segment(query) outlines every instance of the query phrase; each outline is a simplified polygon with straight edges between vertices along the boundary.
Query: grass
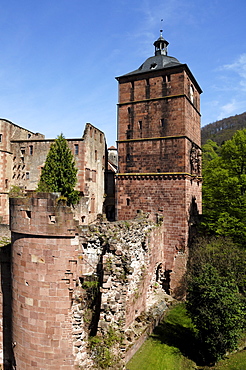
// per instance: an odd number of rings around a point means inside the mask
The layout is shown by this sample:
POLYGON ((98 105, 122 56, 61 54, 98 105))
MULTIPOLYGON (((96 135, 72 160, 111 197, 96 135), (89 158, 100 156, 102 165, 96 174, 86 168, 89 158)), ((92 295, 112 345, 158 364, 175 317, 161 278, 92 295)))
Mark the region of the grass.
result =
POLYGON ((196 342, 194 334, 194 329, 191 321, 186 312, 184 304, 178 304, 171 309, 165 318, 150 337, 128 363, 126 367, 129 370, 189 370, 193 369, 206 370, 246 370, 246 351, 242 351, 234 354, 228 358, 219 362, 215 367, 206 367, 198 366, 199 362, 199 349, 196 342))

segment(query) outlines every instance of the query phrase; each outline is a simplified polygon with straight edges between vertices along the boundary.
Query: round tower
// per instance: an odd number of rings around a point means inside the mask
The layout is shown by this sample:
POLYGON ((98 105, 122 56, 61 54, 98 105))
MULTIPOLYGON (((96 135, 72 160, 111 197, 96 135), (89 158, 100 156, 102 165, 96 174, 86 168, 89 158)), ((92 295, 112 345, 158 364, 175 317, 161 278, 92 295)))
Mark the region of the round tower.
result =
POLYGON ((17 369, 62 370, 73 368, 74 362, 72 334, 72 323, 70 310, 71 306, 71 295, 77 275, 76 225, 70 208, 57 203, 57 194, 35 194, 30 198, 20 198, 10 199, 10 206, 11 218, 10 223, 12 238, 12 274, 13 314, 12 312, 13 363, 17 369))

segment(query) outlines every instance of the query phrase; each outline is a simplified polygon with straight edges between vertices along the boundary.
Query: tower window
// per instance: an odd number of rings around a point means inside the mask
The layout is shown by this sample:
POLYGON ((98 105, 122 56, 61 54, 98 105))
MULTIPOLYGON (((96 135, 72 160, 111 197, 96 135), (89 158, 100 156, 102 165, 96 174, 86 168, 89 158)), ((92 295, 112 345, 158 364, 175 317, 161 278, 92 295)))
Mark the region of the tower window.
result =
POLYGON ((130 95, 130 99, 131 101, 134 100, 134 81, 131 82, 130 95))
POLYGON ((165 121, 162 117, 162 119, 160 119, 160 126, 163 127, 164 127, 165 123, 165 121))
POLYGON ((131 112, 131 108, 130 107, 126 108, 128 109, 128 114, 132 113, 131 112))
POLYGON ((145 86, 146 90, 146 99, 149 99, 150 97, 150 86, 149 79, 146 79, 146 88, 145 86))
POLYGON ((95 150, 95 160, 97 160, 98 159, 97 150, 95 150))
POLYGON ((30 173, 28 172, 26 172, 26 180, 29 180, 30 176, 30 173))
POLYGON ((28 132, 27 138, 29 139, 31 136, 30 132, 29 134, 28 132))
POLYGON ((130 198, 127 198, 126 201, 127 206, 131 205, 130 204, 130 198))
POLYGON ((56 219, 55 215, 49 215, 49 223, 51 224, 55 224, 56 223, 56 219))
POLYGON ((33 145, 30 145, 29 148, 29 155, 33 155, 33 145))
POLYGON ((138 121, 138 126, 141 131, 142 129, 142 121, 140 121, 142 120, 138 121))
POLYGON ((78 144, 74 144, 74 154, 77 155, 79 154, 79 148, 78 144))
POLYGON ((194 89, 192 85, 190 85, 190 99, 193 104, 194 102, 194 89))
POLYGON ((169 82, 171 81, 171 75, 167 75, 166 77, 166 81, 169 82))
POLYGON ((131 158, 130 159, 130 155, 129 152, 126 156, 126 161, 129 162, 131 158))
POLYGON ((30 220, 31 216, 31 211, 30 210, 26 210, 25 213, 26 218, 29 218, 30 220))
POLYGON ((0 144, 2 141, 2 134, 0 134, 0 144))

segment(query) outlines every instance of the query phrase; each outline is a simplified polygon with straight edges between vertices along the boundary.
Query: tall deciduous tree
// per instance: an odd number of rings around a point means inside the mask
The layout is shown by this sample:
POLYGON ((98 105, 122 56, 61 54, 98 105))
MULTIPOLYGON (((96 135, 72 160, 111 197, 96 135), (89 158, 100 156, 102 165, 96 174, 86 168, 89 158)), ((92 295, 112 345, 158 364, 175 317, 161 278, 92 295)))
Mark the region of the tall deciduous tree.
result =
POLYGON ((79 192, 74 190, 77 180, 77 170, 75 166, 74 158, 69 148, 65 137, 61 133, 57 138, 51 145, 50 149, 48 153, 44 167, 42 170, 41 176, 38 185, 37 191, 44 192, 60 192, 67 200, 68 204, 74 204, 78 202, 79 198, 79 192))
POLYGON ((245 130, 237 131, 235 135, 222 146, 220 156, 213 153, 213 158, 209 161, 205 162, 205 167, 203 173, 204 182, 203 189, 203 211, 206 226, 212 231, 220 235, 226 235, 230 236, 236 241, 245 244, 246 240, 246 128, 245 130))
POLYGON ((201 345, 201 352, 206 363, 214 363, 225 356, 226 352, 237 348, 238 342, 244 326, 245 307, 243 297, 239 295, 237 287, 234 281, 220 275, 217 269, 209 263, 207 263, 201 266, 199 273, 190 280, 186 303, 187 309, 198 331, 198 335, 201 345))

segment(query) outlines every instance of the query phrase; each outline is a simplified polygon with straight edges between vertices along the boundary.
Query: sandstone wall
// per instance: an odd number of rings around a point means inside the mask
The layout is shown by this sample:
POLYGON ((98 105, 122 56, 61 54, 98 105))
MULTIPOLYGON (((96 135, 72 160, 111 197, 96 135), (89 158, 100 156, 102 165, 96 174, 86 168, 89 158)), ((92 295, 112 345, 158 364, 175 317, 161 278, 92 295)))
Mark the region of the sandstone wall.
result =
POLYGON ((12 162, 13 158, 12 151, 11 141, 18 138, 19 139, 25 140, 32 137, 44 137, 40 134, 36 134, 17 125, 7 120, 0 119, 0 222, 4 224, 8 224, 9 222, 8 216, 9 214, 8 193, 11 186, 12 178, 12 162))
MULTIPOLYGON (((133 354, 133 345, 136 350, 149 330, 158 322, 166 308, 166 294, 163 288, 166 282, 165 269, 165 262, 168 258, 165 248, 165 234, 161 220, 158 225, 149 220, 147 216, 140 213, 135 220, 110 223, 102 220, 88 226, 78 225, 70 208, 57 204, 57 194, 36 194, 31 197, 11 199, 12 267, 12 280, 7 283, 12 285, 13 307, 12 318, 5 311, 4 320, 10 320, 9 325, 13 327, 12 337, 7 337, 5 331, 6 345, 4 352, 5 367, 15 365, 17 369, 72 369, 79 365, 87 369, 94 369, 98 360, 95 349, 91 352, 88 339, 96 335, 102 340, 112 331, 121 337, 110 349, 111 355, 119 360, 119 369, 123 366, 124 360, 133 354)), ((5 289, 4 300, 7 297, 5 289)))
POLYGON ((66 207, 57 205, 54 198, 44 194, 42 198, 38 197, 11 199, 10 205, 11 211, 12 253, 12 273, 13 279, 12 284, 13 304, 12 319, 13 335, 12 340, 14 344, 12 361, 18 369, 71 369, 74 364, 72 332, 71 303, 71 295, 77 279, 77 251, 78 247, 75 236, 76 227, 71 210, 66 207))

